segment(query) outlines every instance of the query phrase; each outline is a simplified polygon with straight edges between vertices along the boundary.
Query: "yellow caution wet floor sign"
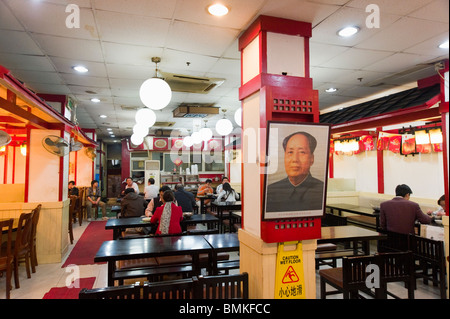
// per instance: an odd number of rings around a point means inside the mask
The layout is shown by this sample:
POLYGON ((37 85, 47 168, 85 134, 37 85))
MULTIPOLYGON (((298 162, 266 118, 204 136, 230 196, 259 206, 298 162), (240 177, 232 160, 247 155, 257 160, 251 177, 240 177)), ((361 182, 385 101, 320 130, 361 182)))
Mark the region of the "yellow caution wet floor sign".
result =
POLYGON ((304 277, 303 264, 302 243, 300 242, 288 243, 296 245, 296 250, 285 251, 284 247, 286 243, 279 243, 278 248, 276 265, 275 286, 275 299, 304 299, 305 297, 304 277))

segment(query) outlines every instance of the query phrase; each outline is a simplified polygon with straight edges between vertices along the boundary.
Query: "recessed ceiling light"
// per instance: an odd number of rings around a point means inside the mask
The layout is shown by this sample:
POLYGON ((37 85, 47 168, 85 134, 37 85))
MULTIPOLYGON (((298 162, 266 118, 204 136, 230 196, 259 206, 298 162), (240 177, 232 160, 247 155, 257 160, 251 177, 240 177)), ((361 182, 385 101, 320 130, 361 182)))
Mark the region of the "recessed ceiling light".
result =
POLYGON ((98 116, 101 118, 107 118, 107 116, 102 114, 103 115, 98 116))
POLYGON ((100 99, 96 98, 91 98, 91 102, 98 103, 100 102, 100 99))
POLYGON ((80 73, 84 73, 88 72, 88 69, 85 67, 81 65, 79 65, 71 67, 76 71, 80 73))
POLYGON ((449 42, 447 39, 447 41, 440 44, 439 47, 439 48, 444 49, 449 49, 449 42))
POLYGON ((110 134, 114 134, 114 132, 110 131, 107 132, 110 134))
POLYGON ((112 128, 107 128, 108 131, 112 131, 112 128))
POLYGON ((348 37, 352 36, 357 33, 360 29, 358 27, 354 26, 348 26, 350 27, 346 27, 338 31, 338 35, 342 37, 348 37))
POLYGON ((114 135, 110 135, 110 137, 114 138, 116 136, 114 135))
POLYGON ((221 4, 212 4, 214 5, 210 5, 207 9, 210 14, 216 16, 223 16, 227 14, 228 14, 229 10, 227 7, 221 4))
POLYGON ((336 92, 338 89, 334 88, 329 88, 325 90, 325 92, 330 93, 336 92))

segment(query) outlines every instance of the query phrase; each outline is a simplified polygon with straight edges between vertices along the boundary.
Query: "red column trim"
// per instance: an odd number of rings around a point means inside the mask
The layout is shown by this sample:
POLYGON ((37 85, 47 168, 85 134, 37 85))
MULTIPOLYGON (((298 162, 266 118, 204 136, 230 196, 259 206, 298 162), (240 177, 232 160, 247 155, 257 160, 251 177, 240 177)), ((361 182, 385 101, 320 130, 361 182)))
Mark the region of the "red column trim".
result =
POLYGON ((12 165, 13 163, 12 176, 12 184, 15 184, 15 178, 16 166, 15 168, 16 160, 16 150, 17 146, 14 146, 13 149, 13 161, 12 165))
MULTIPOLYGON (((383 154, 384 156, 383 150, 377 150, 377 177, 378 193, 380 194, 384 194, 384 163, 383 154)), ((382 127, 378 127, 380 128, 377 128, 377 132, 382 131, 382 127)))
POLYGON ((3 184, 7 184, 7 178, 8 166, 8 162, 9 148, 7 144, 5 148, 4 163, 4 173, 3 184))
POLYGON ((27 134, 26 141, 27 147, 25 169, 25 182, 24 201, 26 203, 28 203, 29 191, 29 185, 30 175, 29 177, 30 171, 30 156, 31 136, 31 131, 30 127, 27 126, 27 134))

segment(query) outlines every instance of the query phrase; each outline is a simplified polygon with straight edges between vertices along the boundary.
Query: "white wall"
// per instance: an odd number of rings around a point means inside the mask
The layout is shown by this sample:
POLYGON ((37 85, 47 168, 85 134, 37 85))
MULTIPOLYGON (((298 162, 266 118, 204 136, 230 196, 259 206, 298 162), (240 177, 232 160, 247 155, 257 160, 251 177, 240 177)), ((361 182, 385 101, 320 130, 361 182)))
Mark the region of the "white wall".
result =
POLYGON ((370 192, 378 193, 377 176, 377 151, 365 151, 353 156, 341 155, 334 155, 334 178, 338 178, 355 179, 355 191, 370 192))
MULTIPOLYGON (((443 161, 443 152, 438 153, 420 154, 406 157, 390 151, 384 151, 384 183, 385 194, 395 195, 395 187, 399 184, 406 184, 410 186, 413 191, 412 197, 428 198, 437 200, 444 192, 443 161)), ((355 178, 356 191, 374 193, 378 193, 377 178, 377 151, 368 151, 352 156, 340 155, 334 155, 334 178, 355 178)))

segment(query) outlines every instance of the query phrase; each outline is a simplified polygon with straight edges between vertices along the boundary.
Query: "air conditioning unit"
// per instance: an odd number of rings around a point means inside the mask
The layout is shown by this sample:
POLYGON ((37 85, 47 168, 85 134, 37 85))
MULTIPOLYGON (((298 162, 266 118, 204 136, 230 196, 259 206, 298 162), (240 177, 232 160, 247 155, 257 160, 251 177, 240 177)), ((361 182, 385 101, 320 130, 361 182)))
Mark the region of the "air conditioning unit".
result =
POLYGON ((160 72, 173 91, 178 92, 194 93, 205 94, 209 93, 211 90, 219 86, 224 83, 225 79, 221 78, 215 78, 197 77, 193 76, 160 72))
POLYGON ((212 105, 190 105, 182 104, 174 110, 173 111, 173 116, 179 118, 203 118, 219 114, 219 109, 221 108, 210 106, 212 105))

